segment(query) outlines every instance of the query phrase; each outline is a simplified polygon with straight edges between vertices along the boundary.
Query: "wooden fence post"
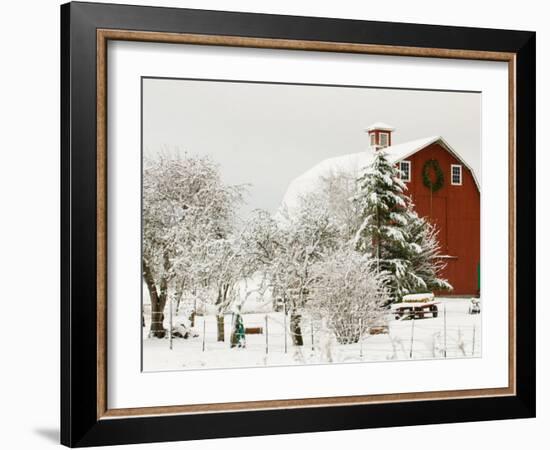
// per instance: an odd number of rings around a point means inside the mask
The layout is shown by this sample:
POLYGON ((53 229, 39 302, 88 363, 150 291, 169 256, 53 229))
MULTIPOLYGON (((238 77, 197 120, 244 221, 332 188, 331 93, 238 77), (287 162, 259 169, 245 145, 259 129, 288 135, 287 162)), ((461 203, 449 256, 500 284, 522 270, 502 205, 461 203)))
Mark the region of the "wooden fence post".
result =
POLYGON ((284 314, 284 318, 283 316, 284 322, 284 349, 285 355, 287 352, 287 319, 286 302, 283 303, 284 311, 283 309, 284 314))
POLYGON ((173 337, 173 318, 172 303, 172 299, 170 298, 168 299, 169 305, 169 349, 172 350, 173 348, 173 341, 172 343, 173 337))
POLYGON ((443 308, 444 318, 444 358, 447 358, 447 334, 446 315, 446 305, 445 303, 443 304, 444 310, 443 308))
POLYGON ((205 339, 206 331, 205 333, 206 325, 206 317, 203 313, 203 331, 202 348, 203 353, 205 350, 205 339))
POLYGON ((268 316, 266 313, 265 318, 265 336, 266 334, 265 345, 266 345, 265 350, 266 356, 268 353, 268 343, 269 345, 268 338, 268 316))
POLYGON ((413 351, 414 333, 415 317, 414 313, 413 313, 411 329, 411 333, 410 348, 410 355, 409 353, 410 359, 412 359, 413 351))

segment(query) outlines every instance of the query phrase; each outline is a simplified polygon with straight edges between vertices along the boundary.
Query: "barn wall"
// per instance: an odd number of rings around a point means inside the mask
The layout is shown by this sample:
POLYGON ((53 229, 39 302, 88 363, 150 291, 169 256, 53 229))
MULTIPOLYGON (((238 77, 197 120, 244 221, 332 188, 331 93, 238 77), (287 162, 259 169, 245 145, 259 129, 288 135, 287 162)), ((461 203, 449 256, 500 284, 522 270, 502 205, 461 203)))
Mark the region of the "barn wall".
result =
POLYGON ((458 160, 441 146, 436 143, 429 146, 404 160, 411 161, 411 182, 407 183, 409 194, 412 198, 419 215, 427 218, 438 227, 442 254, 450 257, 445 259, 447 266, 441 275, 449 280, 454 288, 452 295, 478 295, 478 279, 477 270, 480 259, 480 195, 471 172, 458 160), (431 195, 429 189, 423 185, 422 169, 428 159, 436 159, 441 167, 444 177, 444 183, 442 188, 431 195), (462 186, 451 185, 451 164, 462 164, 462 186))

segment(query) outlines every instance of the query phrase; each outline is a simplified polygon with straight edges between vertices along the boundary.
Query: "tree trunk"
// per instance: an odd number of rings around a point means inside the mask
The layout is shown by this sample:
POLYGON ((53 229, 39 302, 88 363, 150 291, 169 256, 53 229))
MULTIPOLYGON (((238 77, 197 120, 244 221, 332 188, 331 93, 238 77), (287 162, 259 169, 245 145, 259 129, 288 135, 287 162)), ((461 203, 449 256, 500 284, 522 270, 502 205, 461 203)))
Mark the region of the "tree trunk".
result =
POLYGON ((292 338, 293 344, 296 346, 303 346, 303 339, 301 327, 301 315, 293 312, 290 315, 290 330, 292 338))
POLYGON ((218 297, 216 302, 217 308, 217 342, 225 342, 225 326, 223 310, 225 307, 226 300, 229 287, 229 284, 223 284, 219 290, 218 297))
POLYGON ((181 299, 182 298, 185 286, 185 281, 181 281, 177 286, 178 286, 175 297, 176 307, 175 306, 176 317, 179 313, 179 310, 181 299))
POLYGON ((191 325, 191 327, 195 327, 195 323, 197 306, 196 294, 196 290, 194 290, 193 289, 192 294, 194 298, 194 304, 193 309, 191 313, 189 318, 191 325))
POLYGON ((164 313, 163 313, 166 301, 167 283, 165 279, 161 280, 161 287, 160 296, 157 291, 154 279, 151 270, 147 264, 143 259, 142 263, 143 269, 143 276, 149 291, 151 304, 151 320, 150 337, 163 338, 167 335, 163 325, 164 317, 164 313))
POLYGON ((217 341, 222 343, 225 339, 225 337, 224 314, 218 314, 216 318, 217 320, 217 341))

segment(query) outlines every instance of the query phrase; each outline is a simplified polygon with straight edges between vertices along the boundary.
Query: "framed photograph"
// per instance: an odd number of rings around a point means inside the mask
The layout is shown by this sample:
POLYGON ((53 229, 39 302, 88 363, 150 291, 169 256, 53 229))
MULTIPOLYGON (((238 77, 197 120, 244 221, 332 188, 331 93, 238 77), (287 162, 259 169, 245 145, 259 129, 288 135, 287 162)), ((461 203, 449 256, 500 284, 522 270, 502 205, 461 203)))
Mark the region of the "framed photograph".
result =
POLYGON ((61 6, 62 223, 61 374, 61 442, 70 447, 535 417, 535 32, 86 3, 71 3, 61 6))

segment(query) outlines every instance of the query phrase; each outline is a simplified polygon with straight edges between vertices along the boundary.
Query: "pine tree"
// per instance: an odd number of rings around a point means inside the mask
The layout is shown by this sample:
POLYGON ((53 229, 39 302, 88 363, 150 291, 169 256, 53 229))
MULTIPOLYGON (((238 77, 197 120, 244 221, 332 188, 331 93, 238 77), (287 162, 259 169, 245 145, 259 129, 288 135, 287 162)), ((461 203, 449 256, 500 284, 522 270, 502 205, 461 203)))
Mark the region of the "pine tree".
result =
POLYGON ((388 290, 392 301, 399 301, 405 294, 424 292, 434 290, 449 290, 453 288, 446 280, 438 278, 438 274, 444 266, 438 257, 440 248, 437 238, 437 229, 415 212, 413 203, 406 194, 407 187, 400 178, 399 170, 389 162, 385 153, 381 151, 376 154, 373 162, 359 179, 359 193, 355 199, 356 208, 361 218, 361 224, 355 236, 355 246, 358 251, 369 254, 377 261, 378 271, 386 276, 388 290))
POLYGON ((377 262, 377 271, 386 275, 388 290, 392 301, 397 301, 410 291, 410 283, 409 272, 412 266, 411 255, 418 252, 418 246, 411 242, 409 226, 411 213, 409 206, 410 201, 405 192, 407 188, 400 178, 398 170, 393 164, 389 162, 386 155, 382 150, 376 153, 373 162, 358 180, 359 192, 355 199, 356 208, 361 219, 361 224, 355 236, 355 249, 363 253, 369 253, 377 262))

